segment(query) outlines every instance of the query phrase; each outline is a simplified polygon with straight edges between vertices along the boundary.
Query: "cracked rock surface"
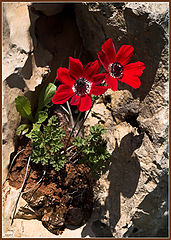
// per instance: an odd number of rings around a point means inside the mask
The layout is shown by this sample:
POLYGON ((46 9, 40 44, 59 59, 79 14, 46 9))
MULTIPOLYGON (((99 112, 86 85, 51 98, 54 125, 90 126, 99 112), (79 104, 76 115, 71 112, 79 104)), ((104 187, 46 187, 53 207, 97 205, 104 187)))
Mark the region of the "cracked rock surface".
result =
MULTIPOLYGON (((146 2, 108 3, 92 3, 56 4, 30 3, 3 3, 3 134, 3 178, 6 177, 7 169, 10 159, 10 154, 14 151, 15 139, 15 131, 21 119, 15 109, 14 102, 15 97, 23 94, 30 98, 34 109, 36 97, 44 83, 54 81, 57 67, 68 67, 68 56, 79 58, 84 64, 97 58, 97 53, 107 38, 112 38, 117 51, 122 44, 131 44, 134 48, 133 62, 140 61, 144 62, 146 68, 141 78, 141 87, 135 90, 119 81, 119 91, 115 92, 108 90, 103 98, 98 100, 85 124, 85 132, 91 124, 100 123, 107 129, 104 137, 108 143, 108 149, 112 155, 110 162, 102 174, 96 185, 94 192, 96 199, 92 216, 83 227, 75 229, 67 229, 60 237, 157 237, 168 237, 168 231, 168 117, 169 95, 168 62, 168 37, 169 7, 168 3, 146 2)), ((9 226, 9 213, 14 204, 17 192, 6 183, 3 196, 4 206, 3 213, 6 217, 4 223, 3 237, 59 237, 47 231, 35 217, 31 210, 26 212, 32 220, 16 219, 13 226, 9 226)), ((22 208, 25 204, 23 198, 19 203, 22 208)))

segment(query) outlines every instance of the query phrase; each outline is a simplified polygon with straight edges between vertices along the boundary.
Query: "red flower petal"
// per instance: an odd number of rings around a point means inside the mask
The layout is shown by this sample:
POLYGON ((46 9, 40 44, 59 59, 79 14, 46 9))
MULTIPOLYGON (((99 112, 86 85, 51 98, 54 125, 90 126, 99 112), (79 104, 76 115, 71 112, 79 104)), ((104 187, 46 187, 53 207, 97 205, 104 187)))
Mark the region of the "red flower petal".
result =
POLYGON ((87 80, 91 79, 91 78, 93 75, 98 73, 100 68, 100 64, 98 60, 97 60, 93 62, 91 62, 88 64, 87 65, 84 70, 83 73, 83 77, 87 79, 87 80))
POLYGON ((116 55, 115 61, 116 61, 122 64, 123 66, 129 62, 131 57, 132 57, 134 48, 130 45, 123 45, 119 50, 116 55))
POLYGON ((121 79, 118 79, 118 80, 127 84, 135 89, 140 87, 141 83, 139 78, 138 77, 131 74, 131 73, 129 74, 125 72, 125 73, 121 79))
POLYGON ((75 80, 70 77, 69 70, 65 68, 60 67, 57 71, 57 79, 61 82, 69 86, 73 86, 73 85, 75 81, 75 80))
POLYGON ((75 59, 71 57, 69 57, 69 69, 70 75, 76 79, 79 79, 77 78, 82 77, 83 70, 83 66, 79 59, 75 59))
POLYGON ((71 100, 70 103, 72 105, 78 105, 80 101, 80 96, 74 95, 71 100))
POLYGON ((79 104, 78 105, 78 109, 81 113, 82 112, 89 110, 91 106, 91 99, 90 95, 87 94, 87 95, 81 97, 80 100, 79 104))
POLYGON ((66 102, 70 97, 74 95, 74 93, 71 87, 68 86, 63 84, 64 85, 60 85, 57 90, 53 98, 52 97, 52 102, 55 104, 62 104, 66 102))
POLYGON ((109 87, 103 86, 92 86, 91 89, 90 94, 92 94, 96 96, 103 94, 108 88, 109 87))
POLYGON ((94 85, 95 82, 96 85, 99 84, 104 80, 107 73, 105 72, 106 73, 97 74, 93 76, 92 81, 94 85))
POLYGON ((107 55, 110 62, 111 63, 113 63, 115 60, 116 53, 114 45, 112 40, 111 38, 107 40, 102 46, 102 51, 107 55))
POLYGON ((111 74, 107 74, 105 80, 109 88, 110 88, 114 91, 117 91, 117 87, 118 83, 117 85, 117 79, 113 78, 113 77, 109 75, 111 74))
POLYGON ((127 74, 127 72, 130 76, 130 74, 134 76, 141 76, 145 67, 144 63, 137 61, 139 62, 133 63, 131 63, 124 66, 124 73, 127 74))
POLYGON ((109 71, 108 68, 108 67, 110 63, 108 56, 103 52, 101 51, 97 53, 99 59, 104 68, 108 71, 109 71))

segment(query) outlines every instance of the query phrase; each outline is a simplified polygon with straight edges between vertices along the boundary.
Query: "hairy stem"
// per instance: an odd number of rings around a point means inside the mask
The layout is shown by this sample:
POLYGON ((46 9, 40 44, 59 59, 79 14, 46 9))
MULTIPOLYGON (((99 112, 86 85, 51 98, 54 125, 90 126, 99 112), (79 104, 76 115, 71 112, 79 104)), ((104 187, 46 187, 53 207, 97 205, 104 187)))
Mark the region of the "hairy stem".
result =
POLYGON ((91 106, 91 107, 86 115, 86 116, 82 121, 81 125, 76 135, 77 137, 78 135, 81 130, 83 126, 91 111, 91 109, 92 109, 97 98, 95 98, 91 106))
POLYGON ((59 106, 69 115, 69 111, 62 105, 59 106))
POLYGON ((42 181, 45 174, 46 174, 46 170, 44 170, 43 174, 40 180, 30 189, 26 191, 22 192, 22 194, 23 194, 27 193, 31 191, 42 181))
POLYGON ((78 116, 75 123, 73 128, 70 134, 67 142, 66 147, 67 148, 70 140, 73 133, 80 118, 81 114, 81 112, 79 112, 78 116))
POLYGON ((72 113, 68 100, 67 103, 66 101, 69 112, 71 123, 73 129, 74 126, 74 122, 72 113))
POLYGON ((62 151, 61 154, 62 155, 66 152, 71 151, 73 150, 71 149, 75 147, 76 146, 72 145, 66 149, 64 150, 66 151, 62 151))
POLYGON ((11 223, 11 226, 13 224, 15 215, 17 209, 18 203, 20 198, 25 185, 26 180, 28 172, 29 164, 30 164, 31 156, 32 153, 31 153, 28 159, 26 170, 24 178, 20 191, 16 202, 14 206, 13 211, 11 223))

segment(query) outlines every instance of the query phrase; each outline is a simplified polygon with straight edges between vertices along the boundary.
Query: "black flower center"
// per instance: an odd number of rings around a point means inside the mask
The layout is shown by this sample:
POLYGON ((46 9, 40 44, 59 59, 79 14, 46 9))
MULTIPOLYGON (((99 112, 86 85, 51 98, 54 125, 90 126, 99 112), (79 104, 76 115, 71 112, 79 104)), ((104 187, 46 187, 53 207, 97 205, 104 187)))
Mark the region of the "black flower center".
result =
POLYGON ((88 94, 90 91, 92 83, 90 82, 86 79, 82 77, 78 78, 80 79, 77 79, 75 83, 74 82, 73 91, 77 94, 75 95, 82 96, 88 94))
POLYGON ((121 78, 123 74, 123 66, 119 63, 118 62, 114 62, 111 66, 111 74, 116 78, 121 78))

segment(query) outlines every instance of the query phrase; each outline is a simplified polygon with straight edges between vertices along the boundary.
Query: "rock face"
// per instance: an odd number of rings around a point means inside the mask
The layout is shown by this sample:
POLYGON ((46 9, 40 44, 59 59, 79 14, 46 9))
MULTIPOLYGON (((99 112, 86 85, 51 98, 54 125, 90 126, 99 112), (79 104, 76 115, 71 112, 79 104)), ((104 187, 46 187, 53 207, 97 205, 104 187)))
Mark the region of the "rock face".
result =
MULTIPOLYGON (((134 48, 133 62, 138 61, 144 62, 146 68, 141 78, 141 87, 135 90, 123 83, 119 82, 119 91, 115 92, 108 90, 105 94, 104 98, 99 100, 94 106, 90 115, 86 122, 86 128, 98 122, 102 123, 106 129, 105 139, 108 143, 108 148, 112 155, 110 163, 98 181, 95 191, 96 201, 93 214, 87 223, 82 228, 69 232, 69 236, 90 237, 168 237, 168 117, 169 94, 168 73, 168 37, 169 7, 168 3, 136 3, 132 2, 124 3, 95 3, 56 4, 16 3, 3 3, 3 171, 5 179, 11 154, 14 150, 15 138, 15 132, 20 120, 14 106, 14 100, 16 96, 24 94, 31 99, 33 109, 37 94, 45 82, 54 82, 57 67, 68 66, 68 56, 79 58, 84 64, 89 61, 97 59, 97 53, 107 38, 112 38, 117 51, 122 44, 131 44, 134 48)), ((37 220, 30 220, 28 225, 25 220, 16 219, 17 223, 10 227, 7 214, 4 223, 4 236, 15 237, 56 237, 41 226, 37 220), (39 230, 31 233, 27 226, 34 226, 35 221, 39 230)), ((7 206, 12 206, 11 199, 15 191, 6 186, 4 190, 4 215, 7 210, 7 206)), ((67 230, 62 236, 67 236, 67 230)))
MULTIPOLYGON (((135 47, 135 53, 134 60, 139 60, 145 63, 146 68, 142 77, 142 82, 141 86, 138 90, 134 90, 120 83, 120 91, 114 92, 106 92, 104 104, 108 109, 99 120, 99 107, 101 108, 102 103, 95 105, 87 122, 88 125, 94 122, 104 121, 104 125, 107 129, 105 138, 108 142, 108 147, 112 154, 111 161, 108 172, 102 176, 99 182, 100 187, 97 189, 99 200, 91 220, 84 229, 83 236, 89 235, 89 227, 93 231, 92 236, 104 237, 106 231, 116 237, 164 237, 168 236, 168 156, 168 69, 168 5, 155 3, 142 3, 110 4, 100 3, 98 4, 88 4, 87 16, 91 12, 94 17, 92 21, 93 28, 90 27, 89 31, 95 33, 93 29, 96 23, 96 28, 100 28, 98 39, 101 45, 106 37, 112 37, 117 49, 123 44, 130 44, 135 47), (100 14, 101 19, 100 24, 97 20, 100 14)), ((100 48, 97 42, 87 36, 86 42, 87 46, 95 48, 100 48)), ((84 19, 86 25, 88 17, 84 19)))

